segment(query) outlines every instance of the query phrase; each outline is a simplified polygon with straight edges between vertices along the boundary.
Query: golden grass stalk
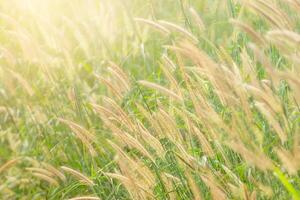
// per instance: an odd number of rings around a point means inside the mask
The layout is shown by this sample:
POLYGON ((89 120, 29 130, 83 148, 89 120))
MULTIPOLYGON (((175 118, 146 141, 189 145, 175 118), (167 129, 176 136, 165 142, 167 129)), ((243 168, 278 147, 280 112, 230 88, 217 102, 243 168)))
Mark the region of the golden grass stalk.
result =
POLYGON ((122 92, 131 90, 130 89, 130 87, 127 79, 126 79, 120 75, 120 71, 115 69, 111 67, 109 67, 108 66, 107 71, 110 72, 112 77, 115 78, 117 83, 121 90, 120 91, 122 92))
POLYGON ((154 162, 154 160, 152 156, 150 154, 143 146, 140 142, 128 133, 124 131, 122 133, 117 135, 118 138, 119 136, 121 140, 130 146, 137 149, 138 150, 145 156, 149 158, 154 162))
POLYGON ((266 36, 270 39, 275 39, 274 41, 282 39, 286 40, 290 40, 293 43, 300 43, 300 35, 297 33, 293 31, 287 30, 272 30, 268 32, 267 32, 266 36))
POLYGON ((110 67, 114 69, 122 78, 128 85, 129 87, 129 79, 128 75, 124 72, 120 66, 115 63, 111 61, 108 62, 108 63, 110 67))
POLYGON ((295 52, 295 50, 299 49, 300 38, 300 34, 297 33, 293 31, 285 30, 272 30, 268 32, 267 31, 266 36, 267 40, 271 43, 276 45, 276 46, 280 51, 283 55, 287 57, 295 52))
POLYGON ((97 75, 95 75, 101 79, 111 90, 112 87, 113 91, 112 92, 117 96, 122 96, 123 95, 130 90, 131 87, 129 78, 125 72, 121 69, 121 67, 114 63, 110 61, 111 62, 108 62, 109 65, 106 70, 108 73, 108 77, 104 78, 105 77, 100 77, 97 75))
POLYGON ((88 149, 92 156, 94 156, 97 154, 92 144, 96 139, 96 137, 91 133, 85 129, 81 126, 71 121, 60 118, 59 117, 59 121, 69 126, 69 127, 73 132, 81 141, 88 149))
POLYGON ((141 198, 141 196, 139 190, 145 190, 140 188, 131 180, 131 179, 127 177, 117 173, 105 173, 103 174, 109 177, 117 180, 121 182, 127 190, 129 193, 132 199, 136 199, 141 198))
POLYGON ((238 153, 243 157, 245 161, 251 165, 253 165, 262 170, 262 171, 271 170, 273 169, 273 164, 271 160, 263 153, 258 150, 250 150, 246 148, 242 142, 232 141, 228 143, 228 147, 232 149, 238 153))
POLYGON ((14 158, 16 159, 12 159, 8 161, 0 167, 0 175, 2 173, 6 170, 7 170, 13 166, 17 163, 19 163, 17 162, 21 159, 18 158, 14 158))
POLYGON ((174 99, 181 102, 182 100, 182 98, 180 96, 176 94, 172 91, 158 84, 150 82, 144 80, 140 80, 139 82, 138 80, 138 83, 149 88, 154 89, 173 98, 174 99))
POLYGON ((170 34, 170 31, 163 26, 158 23, 154 22, 154 21, 142 18, 134 18, 135 21, 143 23, 149 25, 154 28, 165 34, 170 34))
POLYGON ((197 128, 194 126, 192 126, 192 129, 195 134, 198 138, 199 142, 201 143, 201 147, 203 150, 204 154, 209 156, 213 156, 215 155, 214 151, 211 146, 204 134, 197 128))
POLYGON ((194 8, 190 7, 189 10, 189 11, 191 14, 193 18, 197 24, 198 27, 200 31, 204 31, 206 28, 204 23, 202 19, 194 8))
POLYGON ((109 177, 114 178, 118 180, 127 184, 130 183, 131 185, 130 180, 130 179, 120 174, 116 173, 111 173, 107 172, 103 174, 109 177))
POLYGON ((33 96, 34 94, 34 90, 25 78, 24 79, 21 75, 14 71, 10 70, 8 70, 12 76, 16 79, 25 90, 28 94, 29 96, 33 96))
POLYGON ((291 175, 296 175, 300 167, 299 161, 300 161, 299 157, 297 157, 290 152, 282 148, 279 148, 275 149, 275 151, 277 154, 282 163, 282 164, 287 170, 291 175))
POLYGON ((128 186, 138 187, 142 189, 142 191, 144 192, 140 194, 138 195, 144 195, 148 196, 149 195, 153 196, 153 194, 147 190, 153 191, 152 190, 155 184, 155 180, 154 176, 150 170, 146 167, 144 163, 138 159, 137 158, 133 159, 119 147, 115 144, 111 142, 109 142, 113 148, 117 151, 118 155, 117 161, 119 165, 121 171, 128 179, 128 186), (132 166, 129 169, 128 166, 132 166), (143 194, 145 192, 147 193, 143 194))
POLYGON ((77 135, 81 135, 91 141, 94 141, 96 139, 94 134, 93 134, 78 124, 76 124, 76 123, 69 120, 64 119, 60 118, 59 117, 59 121, 62 122, 70 127, 71 130, 77 135))
POLYGON ((58 177, 63 181, 66 181, 66 178, 64 174, 60 171, 51 165, 47 163, 43 163, 43 166, 50 172, 58 177))
POLYGON ((185 174, 187 178, 188 183, 193 194, 194 198, 194 200, 201 200, 203 199, 201 195, 201 192, 196 183, 190 172, 189 172, 187 168, 185 171, 185 174))
POLYGON ((148 199, 149 198, 149 194, 153 199, 154 195, 150 193, 149 189, 145 187, 145 186, 138 183, 139 182, 135 182, 130 178, 128 178, 120 174, 114 173, 103 173, 107 176, 118 180, 124 184, 127 188, 131 188, 129 190, 129 192, 133 192, 137 194, 132 194, 135 196, 139 198, 148 199), (148 194, 148 198, 147 197, 148 194), (140 192, 141 191, 143 192, 140 192), (144 193, 146 194, 143 194, 144 193))
POLYGON ((91 179, 79 172, 71 168, 64 166, 62 166, 61 169, 66 172, 72 175, 76 178, 81 182, 89 186, 94 186, 95 184, 91 179))
POLYGON ((120 89, 115 86, 108 80, 100 76, 96 75, 96 76, 109 90, 113 95, 117 97, 118 100, 122 100, 123 97, 119 90, 120 89))
POLYGON ((247 2, 247 5, 254 9, 255 11, 263 16, 274 26, 280 29, 291 29, 292 26, 290 20, 284 12, 277 7, 273 1, 267 0, 254 0, 256 1, 247 2))
POLYGON ((176 66, 172 60, 166 55, 163 55, 162 58, 164 62, 170 69, 171 70, 168 70, 172 72, 176 70, 176 66))
POLYGON ((44 175, 49 177, 53 177, 54 175, 53 173, 45 169, 34 167, 29 167, 24 169, 26 169, 26 170, 31 172, 34 173, 44 174, 44 175))
POLYGON ((136 132, 137 128, 134 123, 134 122, 124 110, 112 99, 108 97, 104 96, 102 98, 104 106, 100 106, 95 104, 92 104, 93 107, 96 113, 98 113, 101 117, 101 118, 107 122, 110 122, 107 124, 109 128, 110 124, 111 125, 110 121, 114 121, 117 122, 124 127, 125 127, 131 132, 136 132))
POLYGON ((286 133, 279 123, 269 111, 269 110, 265 108, 264 104, 257 102, 255 104, 264 115, 267 119, 270 124, 274 129, 278 135, 281 140, 282 144, 283 143, 287 140, 287 135, 286 133))
POLYGON ((154 136, 144 127, 142 123, 138 123, 139 129, 139 133, 141 134, 141 138, 153 148, 157 151, 158 155, 162 155, 164 154, 164 150, 159 140, 154 136))
POLYGON ((50 185, 59 186, 59 184, 55 179, 44 174, 38 173, 39 172, 35 172, 33 173, 32 174, 32 175, 49 183, 50 185))
POLYGON ((212 198, 214 200, 223 200, 227 199, 226 197, 226 193, 223 191, 219 185, 220 184, 217 184, 211 174, 210 175, 206 176, 208 175, 201 175, 201 177, 204 182, 209 188, 211 192, 212 198))
POLYGON ((160 108, 159 111, 156 116, 157 123, 159 124, 162 130, 164 135, 166 136, 172 141, 176 143, 183 144, 184 142, 183 138, 181 134, 177 128, 175 119, 166 111, 164 109, 160 108))
POLYGON ((298 0, 287 0, 287 1, 291 6, 291 8, 293 8, 297 10, 299 13, 300 11, 300 4, 298 0))
POLYGON ((198 43, 198 39, 191 33, 183 28, 173 23, 162 20, 157 21, 164 26, 173 30, 177 31, 187 38, 188 39, 189 39, 195 43, 198 43))
POLYGON ((176 94, 181 97, 182 100, 183 95, 181 91, 178 83, 175 78, 174 78, 170 69, 164 65, 160 65, 161 68, 165 76, 170 83, 170 85, 171 89, 175 91, 176 94))
POLYGON ((230 22, 236 26, 240 28, 248 34, 254 42, 256 42, 258 45, 263 46, 264 46, 265 42, 263 36, 262 36, 258 33, 250 26, 241 21, 234 19, 230 19, 230 22))

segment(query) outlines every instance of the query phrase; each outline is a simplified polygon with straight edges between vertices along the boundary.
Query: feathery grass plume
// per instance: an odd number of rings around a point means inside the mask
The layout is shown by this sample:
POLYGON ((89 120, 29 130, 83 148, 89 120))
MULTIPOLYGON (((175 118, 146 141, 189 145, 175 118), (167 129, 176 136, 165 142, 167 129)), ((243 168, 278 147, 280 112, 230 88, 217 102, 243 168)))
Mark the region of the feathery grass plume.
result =
POLYGON ((248 34, 255 43, 260 46, 264 46, 265 45, 265 41, 263 37, 263 36, 258 33, 250 26, 241 21, 234 19, 230 19, 230 22, 234 25, 238 27, 248 34))
POLYGON ((272 30, 268 32, 267 31, 266 36, 267 40, 272 44, 273 44, 281 51, 283 56, 287 57, 292 54, 299 49, 300 39, 300 34, 297 33, 293 31, 285 30, 272 30))
POLYGON ((154 21, 148 19, 140 18, 134 18, 135 21, 149 25, 154 28, 165 34, 170 34, 170 31, 163 26, 158 23, 157 23, 154 21))
POLYGON ((228 84, 225 78, 224 73, 225 73, 229 74, 229 70, 225 71, 220 71, 222 70, 206 53, 202 51, 192 44, 188 42, 185 41, 180 43, 180 48, 177 49, 177 51, 187 58, 191 59, 193 62, 198 68, 200 72, 203 72, 199 75, 203 75, 205 74, 216 88, 217 90, 222 91, 221 96, 219 96, 223 102, 225 102, 225 98, 222 94, 230 93, 230 90, 231 92, 233 87, 232 87, 228 84))
POLYGON ((287 140, 287 135, 283 128, 282 128, 280 124, 268 110, 268 109, 265 108, 264 104, 259 102, 255 102, 255 106, 261 111, 268 120, 268 121, 273 128, 274 128, 280 139, 282 143, 286 142, 287 140))
POLYGON ((121 140, 125 143, 131 147, 135 148, 145 156, 152 160, 154 163, 154 160, 150 153, 148 152, 140 142, 128 133, 124 131, 120 134, 118 134, 115 136, 120 138, 120 140, 121 140))
POLYGON ((94 148, 92 144, 93 144, 96 139, 95 135, 94 135, 85 129, 81 126, 71 121, 60 118, 59 117, 59 121, 69 126, 69 127, 73 132, 80 140, 88 149, 92 156, 96 156, 97 154, 97 153, 94 148))
POLYGON ((256 1, 251 1, 246 3, 246 5, 250 6, 253 9, 259 14, 261 15, 274 26, 280 29, 292 29, 292 25, 291 21, 287 15, 280 9, 278 7, 274 1, 268 0, 254 0, 256 1))
MULTIPOLYGON (((21 165, 8 172, 9 176, 3 176, 5 182, 0 185, 0 199, 12 199, 22 195, 25 199, 40 198, 44 193, 67 197, 62 192, 71 189, 73 200, 90 199, 99 199, 98 195, 120 199, 244 199, 286 198, 299 197, 296 190, 300 165, 299 142, 299 126, 300 80, 298 76, 300 69, 299 47, 300 37, 295 28, 300 16, 294 12, 300 2, 289 0, 295 8, 289 8, 284 0, 237 0, 212 3, 206 0, 193 4, 200 10, 192 9, 186 0, 177 4, 164 4, 153 1, 149 4, 135 0, 126 3, 120 13, 123 19, 116 19, 109 8, 108 23, 112 27, 113 21, 124 22, 125 27, 117 25, 118 33, 109 30, 107 34, 116 36, 117 40, 112 43, 101 30, 106 21, 98 13, 108 5, 114 5, 116 1, 97 0, 77 1, 71 6, 65 6, 68 0, 46 0, 41 3, 37 0, 26 3, 13 0, 0 2, 3 13, 14 13, 14 17, 0 15, 4 31, 0 31, 0 39, 2 43, 0 64, 21 76, 19 79, 10 74, 6 77, 7 70, 0 68, 0 103, 7 113, 0 113, 0 153, 4 158, 16 155, 28 155, 25 160, 30 162, 30 167, 21 165), (82 157, 74 151, 65 152, 60 140, 52 134, 39 137, 28 133, 40 129, 55 133, 62 128, 69 129, 88 152, 82 157), (75 170, 64 166, 59 170, 45 162, 50 159, 54 163, 65 163, 85 170, 86 165, 100 169, 103 176, 90 177, 75 170), (66 116, 79 117, 82 122, 86 121, 103 134, 100 142, 93 131, 64 118, 66 116), (135 25, 147 28, 143 33, 148 33, 148 25, 168 36, 160 38, 150 34, 142 38, 135 25), (47 114, 47 119, 43 124, 30 119, 36 105, 47 114), (22 173, 21 166, 40 180, 21 185, 22 173), (131 78, 141 80, 164 78, 165 85, 143 81, 138 82, 140 88, 131 85, 131 78), (106 154, 99 159, 94 159, 95 150, 101 144, 106 154), (63 127, 51 122, 54 116, 62 116, 63 127), (95 182, 103 187, 89 188, 91 193, 87 193, 82 185, 94 186, 95 182), (131 18, 136 14, 151 15, 151 19, 131 18), (35 4, 46 4, 47 5, 34 14, 35 4), (44 181, 59 188, 50 187, 45 189, 42 184, 35 184, 44 181), (20 85, 23 78, 30 83, 29 89, 20 85), (162 94, 157 98, 147 89, 153 89, 162 94), (20 136, 21 145, 11 145, 18 139, 13 132, 20 136), (163 16, 175 22, 155 21, 163 16), (73 179, 81 188, 66 180, 66 175, 73 179), (25 92, 18 94, 15 89, 16 85, 25 92), (228 28, 228 20, 238 29, 228 28), (185 26, 178 26, 183 16, 185 26), (163 14, 164 10, 178 12, 174 13, 163 14), (92 96, 91 105, 84 103, 92 96), (61 13, 56 13, 57 7, 62 6, 61 13), (172 46, 162 46, 168 40, 172 46), (77 91, 83 102, 78 102, 77 91), (236 34, 239 29, 246 34, 236 34), (193 35, 194 30, 202 40, 193 35), (94 80, 93 74, 102 82, 94 80), (117 62, 102 62, 113 59, 117 62), (95 115, 100 115, 100 124, 95 115), (147 70, 134 66, 145 66, 147 70), (31 88, 33 94, 28 100, 31 88), (39 69, 37 76, 32 73, 39 69), (123 66, 131 67, 123 71, 123 66), (208 20, 206 26, 202 19, 208 20), (55 154, 64 156, 50 157, 55 154), (163 103, 159 100, 163 94, 163 103), (178 37, 185 40, 178 42, 178 37), (197 14, 201 10, 201 17, 197 14)), ((0 167, 0 176, 11 166, 10 161, 0 167)))
POLYGON ((158 155, 163 156, 164 154, 164 150, 159 140, 154 136, 145 128, 141 122, 138 122, 139 132, 141 135, 141 140, 142 140, 146 143, 148 143, 150 147, 154 148, 158 154, 158 155))
POLYGON ((132 158, 125 152, 115 144, 111 142, 109 142, 112 146, 118 152, 118 156, 117 161, 119 163, 121 171, 125 174, 130 175, 128 176, 132 178, 130 179, 136 179, 135 181, 136 183, 141 182, 141 185, 146 186, 150 188, 152 188, 155 182, 154 176, 153 175, 149 168, 137 158, 132 158), (132 168, 128 169, 128 166, 132 166, 132 168))
POLYGON ((166 67, 165 65, 161 64, 160 67, 162 70, 165 76, 170 83, 170 86, 173 91, 180 96, 181 100, 183 96, 183 95, 180 89, 179 85, 177 81, 173 76, 171 70, 166 67))
POLYGON ((290 152, 286 150, 281 147, 281 148, 274 149, 277 154, 282 163, 282 164, 287 170, 291 175, 296 175, 300 167, 299 161, 300 161, 299 157, 298 155, 300 154, 295 154, 295 155, 290 152))
POLYGON ((193 126, 192 125, 192 129, 195 134, 198 138, 201 145, 201 147, 203 150, 204 154, 209 156, 211 157, 215 155, 214 151, 211 146, 206 137, 197 127, 193 126))
POLYGON ((277 113, 282 113, 284 112, 280 104, 280 100, 276 97, 274 93, 269 86, 263 86, 263 84, 261 84, 261 89, 258 88, 252 85, 244 84, 244 88, 251 94, 253 95, 253 96, 256 100, 264 102, 270 109, 274 115, 277 113))
POLYGON ((255 189, 254 191, 250 193, 250 192, 245 184, 242 183, 237 186, 230 184, 229 186, 231 190, 234 197, 238 199, 239 199, 256 200, 256 193, 255 189))
POLYGON ((234 172, 224 165, 221 166, 222 168, 230 178, 236 185, 241 185, 242 183, 242 181, 240 179, 234 172))
POLYGON ((250 193, 245 185, 243 183, 243 189, 244 199, 255 200, 256 200, 257 196, 256 198, 256 191, 254 191, 250 193))
POLYGON ((110 92, 118 98, 118 100, 122 100, 122 99, 126 93, 130 90, 131 87, 129 78, 125 72, 121 69, 121 67, 114 63, 110 61, 108 63, 109 66, 107 68, 107 77, 105 76, 100 76, 96 74, 95 76, 101 80, 106 86, 109 90, 109 92, 110 92))
POLYGON ((6 170, 7 170, 16 164, 20 161, 20 158, 16 158, 12 159, 8 161, 2 165, 0 167, 0 174, 4 172, 6 170))
POLYGON ((118 100, 122 100, 123 96, 122 95, 119 91, 118 88, 117 88, 108 80, 96 74, 95 76, 106 86, 109 90, 118 100))
POLYGON ((280 81, 282 77, 282 72, 280 72, 274 69, 269 58, 265 55, 263 51, 262 51, 255 45, 250 43, 248 46, 253 52, 255 57, 255 60, 260 63, 263 64, 264 68, 270 76, 270 79, 274 82, 275 86, 278 86, 280 81))
POLYGON ((79 197, 75 197, 68 199, 71 200, 102 200, 98 197, 90 196, 81 196, 79 197))
POLYGON ((201 175, 201 178, 208 187, 209 187, 212 197, 213 200, 223 200, 227 199, 226 194, 221 188, 221 186, 217 183, 216 183, 215 179, 212 174, 207 174, 209 175, 201 175))
POLYGON ((36 177, 49 183, 50 185, 59 186, 59 184, 55 179, 44 174, 39 173, 37 172, 33 172, 32 175, 36 177))
POLYGON ((28 168, 24 168, 28 171, 34 173, 44 174, 46 176, 53 178, 55 175, 51 172, 47 170, 42 168, 32 167, 26 167, 28 168))
POLYGON ((276 70, 272 65, 270 59, 256 46, 252 44, 249 44, 249 48, 254 51, 253 52, 255 56, 255 59, 262 64, 263 64, 264 68, 268 74, 269 75, 269 79, 271 80, 275 87, 279 87, 280 84, 282 80, 286 80, 289 83, 293 90, 293 93, 294 97, 298 99, 300 94, 299 90, 298 89, 299 86, 298 85, 300 82, 299 80, 295 78, 294 74, 292 73, 281 71, 276 70))
POLYGON ((156 114, 156 116, 155 117, 160 127, 163 132, 163 136, 167 136, 171 141, 175 143, 184 144, 184 139, 182 135, 179 131, 177 127, 175 119, 166 111, 164 109, 160 108, 156 114))
POLYGON ((162 57, 163 63, 164 61, 165 66, 168 66, 170 72, 174 72, 176 69, 177 68, 173 61, 166 55, 164 54, 162 57))
POLYGON ((132 198, 134 199, 138 199, 140 198, 145 199, 154 198, 154 195, 152 194, 151 193, 148 188, 147 189, 144 185, 137 183, 139 182, 132 182, 134 181, 130 179, 132 178, 128 178, 120 174, 116 173, 104 173, 104 175, 118 180, 123 183, 126 187, 129 193, 131 193, 132 198))
POLYGON ((198 27, 201 32, 206 30, 205 24, 204 23, 202 19, 194 8, 190 7, 189 9, 189 13, 190 12, 198 27))
POLYGON ((101 106, 94 104, 92 104, 93 107, 96 113, 100 114, 100 115, 104 120, 113 118, 114 119, 109 121, 116 121, 121 125, 125 127, 131 132, 136 132, 137 127, 136 127, 134 122, 126 112, 119 106, 117 102, 110 98, 105 96, 102 96, 103 104, 105 106, 101 106))
POLYGON ((61 179, 63 182, 66 181, 66 178, 64 174, 53 166, 47 163, 42 163, 42 164, 45 168, 46 169, 53 174, 61 179))
POLYGON ((76 178, 81 182, 89 186, 94 186, 95 184, 91 179, 79 172, 71 168, 64 166, 62 166, 61 169, 66 172, 72 175, 76 178))
POLYGON ((218 55, 222 57, 219 58, 221 62, 230 66, 234 64, 234 60, 232 58, 226 51, 224 47, 220 46, 219 49, 220 54, 218 55))
POLYGON ((148 168, 142 163, 137 160, 134 160, 127 155, 124 151, 115 144, 111 142, 110 143, 113 147, 118 153, 119 158, 117 160, 118 163, 121 171, 123 175, 116 175, 110 174, 108 175, 112 175, 116 178, 118 178, 126 184, 125 186, 135 200, 136 197, 138 199, 143 198, 141 199, 153 198, 154 195, 152 193, 155 182, 154 176, 152 174, 148 168))
POLYGON ((299 13, 300 11, 300 2, 297 0, 287 0, 286 3, 287 1, 290 5, 290 7, 298 11, 299 13))
POLYGON ((228 146, 228 147, 232 149, 243 157, 246 162, 262 170, 263 171, 269 170, 273 170, 274 165, 273 164, 271 160, 263 153, 259 150, 250 150, 247 148, 245 146, 241 141, 231 141, 227 144, 228 146))
POLYGON ((131 87, 129 78, 127 74, 122 70, 122 68, 113 62, 111 61, 108 62, 109 66, 107 70, 111 73, 111 77, 113 77, 116 81, 114 82, 118 83, 119 87, 123 87, 122 88, 123 91, 120 92, 127 92, 129 91, 131 87))
POLYGON ((182 98, 178 95, 172 91, 158 84, 150 82, 144 80, 141 80, 137 82, 142 85, 156 90, 171 97, 180 102, 182 101, 182 98))
POLYGON ((72 32, 73 36, 76 40, 78 42, 79 46, 83 52, 86 58, 87 56, 87 58, 91 57, 91 51, 89 45, 88 47, 89 42, 87 42, 88 38, 87 40, 86 34, 85 36, 82 29, 81 31, 80 28, 76 21, 71 19, 66 16, 62 16, 62 20, 67 27, 71 30, 73 30, 72 32))
POLYGON ((287 42, 290 42, 290 44, 296 44, 300 42, 300 35, 297 33, 293 31, 287 30, 272 30, 268 32, 267 33, 266 35, 268 39, 273 39, 275 40, 271 40, 275 42, 279 40, 279 43, 282 39, 283 40, 287 42))
POLYGON ((157 117, 157 113, 151 113, 142 106, 138 104, 136 104, 137 107, 139 111, 146 119, 149 123, 152 129, 153 130, 148 129, 154 137, 157 137, 157 139, 160 139, 164 136, 163 131, 159 123, 159 121, 157 117))
POLYGON ((25 78, 24 79, 21 75, 14 71, 10 70, 7 71, 10 72, 10 73, 20 84, 28 94, 29 96, 33 96, 34 94, 34 90, 25 78))
POLYGON ((252 83, 256 81, 256 73, 255 68, 253 62, 250 57, 248 53, 247 52, 246 48, 243 48, 241 55, 241 59, 243 68, 242 70, 243 78, 245 83, 249 82, 252 83))
POLYGON ((190 187, 191 192, 192 191, 194 198, 194 200, 201 200, 203 199, 201 195, 201 193, 202 193, 197 185, 197 184, 194 179, 191 173, 188 169, 185 169, 185 174, 187 178, 188 183, 190 187))
POLYGON ((167 21, 161 20, 157 21, 164 26, 172 30, 174 30, 180 33, 188 39, 189 39, 195 43, 198 43, 198 39, 191 33, 183 28, 173 23, 167 21))
POLYGON ((134 199, 145 198, 140 195, 138 191, 141 190, 143 190, 141 191, 147 190, 143 188, 143 186, 139 186, 132 182, 133 181, 129 179, 131 178, 128 178, 122 175, 115 173, 104 173, 104 175, 109 176, 107 177, 113 178, 118 180, 124 185, 133 200, 134 199))

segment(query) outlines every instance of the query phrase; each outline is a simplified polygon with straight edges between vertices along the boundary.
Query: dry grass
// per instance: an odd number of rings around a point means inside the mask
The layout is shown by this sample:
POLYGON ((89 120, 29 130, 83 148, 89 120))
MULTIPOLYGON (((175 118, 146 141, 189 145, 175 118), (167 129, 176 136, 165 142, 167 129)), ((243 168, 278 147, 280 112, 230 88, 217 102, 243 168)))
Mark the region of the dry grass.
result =
POLYGON ((299 50, 300 36, 298 27, 300 4, 296 0, 210 1, 193 2, 181 1, 175 5, 167 2, 104 1, 76 1, 68 8, 68 1, 47 1, 46 7, 35 0, 23 4, 14 0, 0 3, 4 10, 0 15, 0 24, 4 26, 0 34, 0 99, 0 179, 0 199, 59 199, 82 200, 117 199, 191 199, 202 200, 245 199, 249 200, 264 199, 300 199, 300 158, 299 153, 300 109, 299 50), (8 8, 13 6, 20 13, 14 18, 8 8))

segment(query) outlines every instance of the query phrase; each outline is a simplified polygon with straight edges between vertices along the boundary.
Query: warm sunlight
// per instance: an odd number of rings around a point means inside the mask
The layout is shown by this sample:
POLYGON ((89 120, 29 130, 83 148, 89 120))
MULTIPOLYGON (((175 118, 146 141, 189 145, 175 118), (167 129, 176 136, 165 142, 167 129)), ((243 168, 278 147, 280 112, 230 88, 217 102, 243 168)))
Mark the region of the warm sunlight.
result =
POLYGON ((85 0, 0 0, 0 200, 186 200, 300 200, 300 0, 85 0))
POLYGON ((28 54, 28 59, 32 60, 43 59, 49 52, 64 53, 64 56, 72 56, 67 54, 77 51, 91 56, 102 52, 93 52, 97 46, 112 45, 116 40, 116 38, 122 34, 120 28, 124 25, 122 21, 123 13, 117 10, 117 1, 93 0, 84 1, 80 0, 71 1, 67 0, 13 0, 11 1, 4 1, 0 3, 3 8, 2 10, 1 17, 7 28, 4 32, 9 35, 10 41, 14 36, 19 42, 17 45, 21 47, 25 54, 28 54))

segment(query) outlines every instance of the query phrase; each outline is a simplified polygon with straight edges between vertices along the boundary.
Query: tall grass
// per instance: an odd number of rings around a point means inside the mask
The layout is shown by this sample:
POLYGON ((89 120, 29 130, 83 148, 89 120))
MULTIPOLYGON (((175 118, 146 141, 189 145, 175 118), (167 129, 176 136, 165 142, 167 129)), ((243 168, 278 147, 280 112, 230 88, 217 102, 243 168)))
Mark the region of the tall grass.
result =
POLYGON ((296 0, 212 1, 147 1, 80 1, 39 1, 1 1, 0 23, 3 27, 0 33, 1 48, 0 71, 0 198, 7 199, 205 199, 300 199, 299 162, 300 90, 298 49, 300 40, 299 29, 299 4, 296 0))

